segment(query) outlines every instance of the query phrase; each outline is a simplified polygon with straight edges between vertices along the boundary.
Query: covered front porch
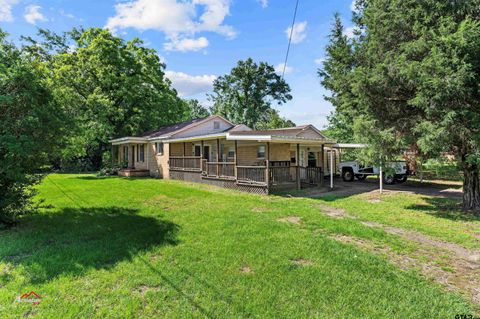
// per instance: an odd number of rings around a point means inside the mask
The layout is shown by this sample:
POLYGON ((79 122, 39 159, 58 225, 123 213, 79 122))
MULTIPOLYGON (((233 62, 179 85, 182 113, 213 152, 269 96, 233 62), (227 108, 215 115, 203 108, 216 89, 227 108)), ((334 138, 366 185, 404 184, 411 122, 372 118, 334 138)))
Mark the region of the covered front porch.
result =
POLYGON ((325 149, 325 142, 317 141, 298 141, 294 143, 284 140, 268 141, 228 139, 222 138, 177 141, 169 141, 169 169, 171 178, 207 183, 229 188, 246 188, 250 191, 261 193, 267 193, 271 190, 282 189, 298 189, 306 187, 322 187, 324 182, 325 173, 325 167, 333 169, 336 165, 332 162, 328 164, 324 155, 329 151, 325 149))
POLYGON ((121 142, 112 145, 112 164, 120 167, 118 174, 119 176, 128 177, 138 177, 149 176, 150 174, 148 167, 148 153, 149 151, 147 142, 139 139, 135 141, 121 142))

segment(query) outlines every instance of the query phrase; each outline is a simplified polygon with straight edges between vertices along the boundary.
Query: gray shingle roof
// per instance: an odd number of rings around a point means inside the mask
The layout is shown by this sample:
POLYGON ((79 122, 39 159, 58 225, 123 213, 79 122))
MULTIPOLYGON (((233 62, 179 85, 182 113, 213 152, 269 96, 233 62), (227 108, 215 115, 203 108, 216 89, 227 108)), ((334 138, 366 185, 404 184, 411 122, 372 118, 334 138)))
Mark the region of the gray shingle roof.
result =
POLYGON ((186 127, 197 122, 199 122, 205 119, 206 118, 196 118, 198 119, 193 119, 191 120, 173 124, 171 125, 163 126, 157 129, 145 132, 136 136, 137 137, 159 137, 165 135, 169 135, 169 134, 186 127))

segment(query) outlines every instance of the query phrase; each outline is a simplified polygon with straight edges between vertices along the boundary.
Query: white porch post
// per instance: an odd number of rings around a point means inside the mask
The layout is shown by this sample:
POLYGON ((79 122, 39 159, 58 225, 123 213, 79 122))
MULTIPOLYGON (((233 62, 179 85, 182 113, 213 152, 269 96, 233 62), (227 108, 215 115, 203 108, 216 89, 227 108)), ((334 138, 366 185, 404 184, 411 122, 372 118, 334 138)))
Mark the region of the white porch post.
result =
POLYGON ((333 168, 333 147, 330 151, 330 189, 334 190, 333 189, 333 173, 334 175, 333 168))

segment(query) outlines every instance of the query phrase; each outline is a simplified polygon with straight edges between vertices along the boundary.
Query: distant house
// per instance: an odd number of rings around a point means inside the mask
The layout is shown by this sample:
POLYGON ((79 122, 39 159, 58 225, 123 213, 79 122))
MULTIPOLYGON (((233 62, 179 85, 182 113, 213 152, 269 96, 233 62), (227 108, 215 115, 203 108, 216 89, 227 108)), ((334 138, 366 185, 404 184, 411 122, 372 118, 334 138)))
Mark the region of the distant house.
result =
POLYGON ((175 179, 209 184, 257 193, 266 194, 272 189, 285 188, 297 188, 323 184, 323 177, 330 172, 328 152, 334 151, 333 172, 338 164, 338 155, 331 147, 336 143, 326 137, 312 125, 306 125, 288 128, 265 130, 253 130, 243 124, 235 125, 222 117, 215 115, 206 118, 193 120, 163 127, 134 137, 124 137, 111 140, 114 161, 125 167, 118 173, 122 176, 150 176, 167 179, 175 179))

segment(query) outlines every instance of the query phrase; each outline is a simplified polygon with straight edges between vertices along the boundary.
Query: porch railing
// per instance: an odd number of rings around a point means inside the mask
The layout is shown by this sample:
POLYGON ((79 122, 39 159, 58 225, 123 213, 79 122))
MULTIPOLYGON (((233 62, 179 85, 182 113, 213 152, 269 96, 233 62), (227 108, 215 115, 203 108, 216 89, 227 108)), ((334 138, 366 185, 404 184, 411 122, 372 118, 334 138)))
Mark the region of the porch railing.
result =
POLYGON ((206 176, 211 177, 231 178, 235 179, 235 163, 233 162, 204 162, 203 168, 203 172, 204 170, 206 176))
POLYGON ((285 166, 281 166, 275 167, 275 166, 269 168, 270 174, 270 182, 271 184, 275 184, 292 183, 296 181, 296 171, 295 167, 285 166))
POLYGON ((318 185, 322 183, 323 176, 321 167, 304 167, 288 166, 284 165, 280 166, 270 166, 267 173, 267 166, 236 166, 234 162, 209 162, 200 156, 170 156, 170 169, 175 170, 179 170, 201 172, 205 177, 216 178, 221 178, 235 180, 239 183, 244 183, 256 185, 262 185, 266 186, 268 182, 270 185, 295 184, 299 177, 301 184, 318 185))
POLYGON ((237 166, 237 179, 239 182, 257 184, 266 184, 266 166, 237 166))
POLYGON ((201 157, 199 156, 170 156, 169 159, 169 163, 170 169, 181 170, 201 171, 201 157))
POLYGON ((322 175, 322 171, 321 167, 300 167, 300 180, 302 183, 313 184, 320 184, 322 181, 323 176, 322 175))

